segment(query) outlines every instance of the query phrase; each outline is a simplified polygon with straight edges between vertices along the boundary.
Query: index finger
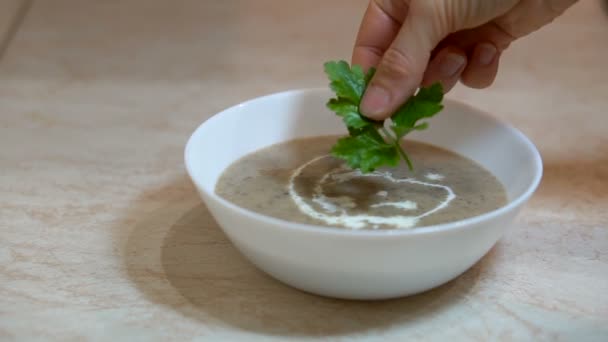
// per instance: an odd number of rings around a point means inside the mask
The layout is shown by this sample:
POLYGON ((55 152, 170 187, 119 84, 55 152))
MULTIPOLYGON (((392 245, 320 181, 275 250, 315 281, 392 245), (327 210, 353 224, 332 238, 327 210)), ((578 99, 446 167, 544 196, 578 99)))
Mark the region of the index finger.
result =
POLYGON ((361 66, 366 70, 370 67, 378 65, 383 55, 395 38, 403 22, 407 15, 408 7, 407 2, 402 0, 393 1, 387 0, 371 0, 367 8, 361 23, 357 36, 352 56, 352 64, 361 66))

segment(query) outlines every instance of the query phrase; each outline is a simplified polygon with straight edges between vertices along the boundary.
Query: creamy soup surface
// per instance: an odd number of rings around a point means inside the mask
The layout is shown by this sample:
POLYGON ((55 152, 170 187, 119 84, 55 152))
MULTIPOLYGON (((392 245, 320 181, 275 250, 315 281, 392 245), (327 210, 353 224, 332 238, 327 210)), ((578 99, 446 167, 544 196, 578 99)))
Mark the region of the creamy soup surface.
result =
POLYGON ((265 215, 294 222, 352 229, 405 229, 451 222, 479 215, 501 207, 507 202, 507 196, 501 183, 488 171, 473 161, 450 151, 420 142, 405 141, 403 147, 414 163, 414 171, 409 171, 404 162, 397 168, 385 168, 366 174, 351 170, 343 162, 328 155, 328 151, 338 138, 337 136, 324 136, 289 141, 259 150, 238 160, 227 168, 218 181, 215 191, 218 195, 239 206, 265 215))

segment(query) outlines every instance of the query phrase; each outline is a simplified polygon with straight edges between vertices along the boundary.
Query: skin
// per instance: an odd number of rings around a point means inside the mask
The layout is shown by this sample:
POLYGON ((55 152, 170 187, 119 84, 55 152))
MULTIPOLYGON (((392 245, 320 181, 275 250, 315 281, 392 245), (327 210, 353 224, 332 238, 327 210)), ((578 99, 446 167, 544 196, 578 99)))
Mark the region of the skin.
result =
POLYGON ((371 0, 362 20, 353 52, 352 63, 360 65, 365 69, 375 66, 377 71, 361 102, 360 108, 363 114, 373 119, 382 120, 387 118, 416 91, 420 85, 426 86, 439 81, 447 92, 459 81, 472 88, 485 88, 492 84, 496 76, 501 55, 513 41, 529 34, 551 22, 577 1, 574 0, 371 0))

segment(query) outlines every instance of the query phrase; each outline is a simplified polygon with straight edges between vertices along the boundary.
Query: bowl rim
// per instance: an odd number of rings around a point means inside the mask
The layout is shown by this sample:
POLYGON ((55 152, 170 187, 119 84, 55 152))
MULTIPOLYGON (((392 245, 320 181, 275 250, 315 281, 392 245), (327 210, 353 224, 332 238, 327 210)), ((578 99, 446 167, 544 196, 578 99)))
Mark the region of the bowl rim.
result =
POLYGON ((543 162, 539 151, 532 141, 522 132, 504 120, 496 117, 484 111, 457 100, 446 98, 446 100, 468 108, 477 115, 483 116, 488 119, 505 128, 517 138, 524 142, 534 158, 533 162, 537 171, 530 184, 523 193, 499 208, 482 214, 460 220, 434 225, 422 226, 405 229, 391 229, 383 230, 335 228, 335 227, 294 222, 265 215, 239 206, 227 200, 216 194, 215 190, 209 191, 195 178, 191 160, 194 148, 194 139, 207 124, 221 118, 221 116, 238 108, 246 106, 258 101, 272 97, 289 96, 301 96, 312 93, 321 92, 326 92, 327 88, 313 87, 307 88, 291 89, 255 97, 231 106, 213 115, 201 123, 189 137, 184 150, 184 160, 188 176, 197 188, 204 193, 203 202, 211 200, 250 220, 261 221, 273 225, 280 225, 285 229, 290 229, 307 233, 317 233, 349 237, 371 237, 375 238, 418 235, 427 235, 465 229, 501 216, 516 209, 528 201, 538 187, 543 175, 543 162))

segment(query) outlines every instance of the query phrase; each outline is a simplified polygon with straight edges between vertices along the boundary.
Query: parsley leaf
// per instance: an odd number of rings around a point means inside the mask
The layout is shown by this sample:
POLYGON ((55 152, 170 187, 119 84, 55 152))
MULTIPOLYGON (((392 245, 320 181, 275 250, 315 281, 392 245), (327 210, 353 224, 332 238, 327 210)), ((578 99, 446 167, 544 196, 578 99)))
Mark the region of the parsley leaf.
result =
POLYGON ((335 92, 337 97, 329 100, 327 107, 343 118, 345 125, 349 128, 359 129, 368 126, 373 125, 374 121, 362 116, 359 111, 359 103, 367 84, 375 71, 371 70, 365 75, 359 66, 350 67, 345 61, 331 62, 325 63, 325 71, 329 77, 330 81, 330 88, 335 92))
POLYGON ((324 65, 326 72, 330 79, 330 88, 336 93, 337 97, 358 105, 366 86, 366 78, 361 67, 355 66, 351 68, 347 62, 343 61, 337 62, 329 62, 324 65))
POLYGON ((397 151, 394 146, 386 142, 374 126, 368 126, 365 129, 355 132, 349 136, 341 138, 332 148, 332 153, 334 156, 345 160, 350 167, 354 169, 359 169, 364 173, 370 172, 383 165, 393 166, 397 166, 399 162, 399 156, 397 151))
POLYGON ((347 127, 359 129, 370 125, 374 122, 362 116, 359 112, 358 105, 342 98, 333 98, 327 103, 327 107, 343 118, 343 120, 347 127))
POLYGON ((330 81, 330 87, 337 97, 328 100, 327 107, 342 118, 349 131, 349 135, 340 139, 332 148, 331 152, 334 157, 342 159, 353 169, 358 169, 364 173, 371 172, 382 166, 396 167, 401 157, 406 162, 410 170, 414 168, 409 158, 400 145, 400 139, 414 130, 423 130, 428 128, 428 123, 419 121, 433 116, 442 110, 443 90, 439 82, 427 88, 420 88, 416 94, 408 99, 391 117, 390 127, 391 131, 385 128, 385 122, 374 121, 362 115, 359 110, 359 105, 364 92, 375 72, 373 67, 366 73, 358 66, 350 67, 346 61, 331 61, 324 64, 325 71, 330 81))
POLYGON ((441 102, 443 99, 443 91, 440 83, 436 83, 428 88, 422 88, 413 96, 408 99, 405 104, 396 111, 391 117, 392 123, 391 127, 398 139, 402 137, 413 130, 422 130, 428 127, 427 123, 417 124, 417 121, 426 118, 432 117, 443 109, 441 102))

